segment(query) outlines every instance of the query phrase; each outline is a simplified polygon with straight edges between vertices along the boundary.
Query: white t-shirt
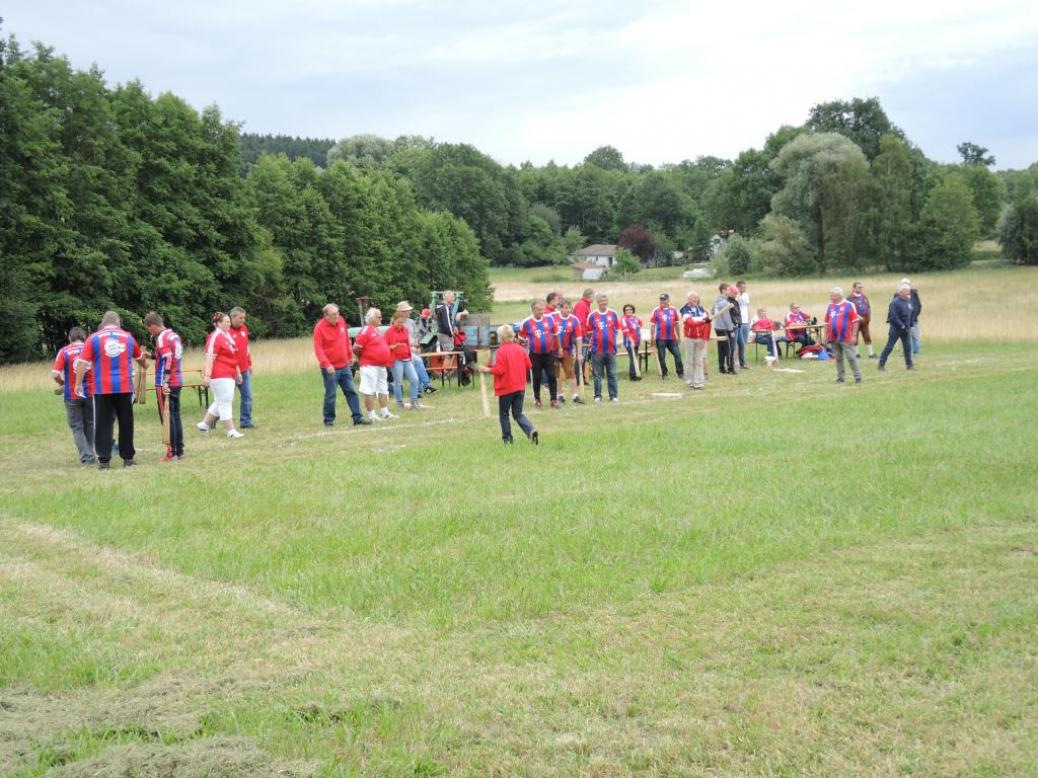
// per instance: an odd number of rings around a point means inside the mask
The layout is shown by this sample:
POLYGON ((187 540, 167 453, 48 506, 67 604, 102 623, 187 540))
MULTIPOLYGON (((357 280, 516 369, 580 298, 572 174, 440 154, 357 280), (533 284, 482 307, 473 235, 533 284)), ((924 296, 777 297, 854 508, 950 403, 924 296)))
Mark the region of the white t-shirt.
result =
POLYGON ((748 292, 743 292, 736 297, 739 303, 741 320, 744 324, 750 321, 750 297, 748 292))

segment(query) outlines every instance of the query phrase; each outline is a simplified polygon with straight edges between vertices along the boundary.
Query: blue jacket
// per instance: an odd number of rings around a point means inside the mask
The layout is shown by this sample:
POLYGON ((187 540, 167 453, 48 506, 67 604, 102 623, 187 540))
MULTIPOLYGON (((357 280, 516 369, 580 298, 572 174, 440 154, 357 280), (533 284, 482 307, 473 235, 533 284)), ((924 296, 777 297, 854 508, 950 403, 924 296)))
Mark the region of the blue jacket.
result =
POLYGON ((914 318, 914 310, 910 299, 904 300, 899 296, 895 296, 891 302, 888 309, 887 322, 894 328, 905 332, 911 328, 914 318))

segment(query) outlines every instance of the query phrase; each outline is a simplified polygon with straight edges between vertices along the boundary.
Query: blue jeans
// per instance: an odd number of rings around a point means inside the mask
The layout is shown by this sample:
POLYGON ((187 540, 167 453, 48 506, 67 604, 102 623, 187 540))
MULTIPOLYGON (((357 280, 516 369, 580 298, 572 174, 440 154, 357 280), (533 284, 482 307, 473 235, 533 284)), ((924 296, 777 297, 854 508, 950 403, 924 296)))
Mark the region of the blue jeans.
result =
POLYGON ((913 368, 911 334, 911 330, 907 329, 903 330, 896 327, 890 326, 888 336, 888 341, 879 358, 879 366, 884 367, 896 344, 900 340, 903 350, 907 368, 913 368))
POLYGON ((914 354, 919 354, 921 350, 921 336, 919 323, 917 322, 911 327, 910 334, 911 332, 912 352, 914 354))
POLYGON ((680 378, 684 373, 684 369, 677 340, 658 340, 656 345, 662 376, 666 377, 669 373, 666 361, 666 355, 668 351, 673 355, 677 374, 680 378))
POLYGON ((336 417, 336 389, 340 388, 345 396, 354 424, 363 422, 359 398, 354 388, 350 365, 340 368, 336 368, 332 374, 322 369, 321 373, 325 391, 323 408, 324 424, 332 427, 336 417))
POLYGON ((742 323, 737 330, 737 348, 740 367, 745 367, 747 364, 745 356, 745 349, 749 339, 749 332, 750 328, 748 323, 742 323))
POLYGON ((594 376, 594 396, 600 399, 602 395, 602 372, 606 373, 608 393, 611 400, 618 397, 616 370, 616 354, 602 354, 592 353, 592 365, 594 376))
POLYGON ((528 437, 534 430, 533 426, 523 412, 525 391, 518 391, 510 394, 499 396, 499 417, 502 433, 502 438, 505 443, 512 443, 512 433, 509 415, 511 415, 528 437))
POLYGON ((420 390, 423 390, 431 384, 430 378, 423 359, 419 356, 412 356, 412 363, 419 382, 419 386, 420 390))
POLYGON ((413 364, 413 360, 395 360, 392 367, 393 383, 393 391, 397 403, 402 405, 403 401, 402 396, 402 379, 406 376, 409 386, 409 397, 412 404, 416 403, 419 393, 420 387, 417 375, 413 364))
POLYGON ((241 395, 240 402, 240 426, 245 428, 252 426, 252 401, 251 370, 242 372, 242 382, 236 386, 241 395))

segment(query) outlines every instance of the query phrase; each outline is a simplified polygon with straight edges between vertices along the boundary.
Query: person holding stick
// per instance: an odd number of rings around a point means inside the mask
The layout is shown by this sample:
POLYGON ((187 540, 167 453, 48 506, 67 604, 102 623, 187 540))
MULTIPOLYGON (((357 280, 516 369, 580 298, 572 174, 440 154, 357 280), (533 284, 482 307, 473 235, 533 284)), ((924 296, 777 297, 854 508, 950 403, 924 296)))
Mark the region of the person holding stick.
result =
POLYGON ((214 327, 207 339, 205 349, 205 362, 203 370, 203 386, 212 388, 215 399, 207 410, 205 417, 195 426, 206 435, 216 426, 217 419, 222 422, 229 439, 241 439, 245 435, 235 428, 233 417, 233 403, 236 385, 241 381, 240 363, 235 342, 230 333, 230 316, 223 312, 215 312, 212 317, 214 327))
POLYGON ((859 281, 853 283, 852 292, 847 298, 855 306, 859 316, 859 334, 866 345, 869 359, 877 359, 874 349, 869 327, 871 318, 871 306, 868 297, 864 292, 863 283, 859 281))
POLYGON ((587 326, 590 336, 588 352, 591 356, 594 376, 594 402, 602 402, 602 378, 605 373, 610 402, 618 402, 618 393, 616 371, 617 338, 622 326, 618 314, 608 307, 608 294, 600 293, 596 296, 597 310, 589 315, 587 326))
POLYGON ((184 454, 184 439, 181 415, 180 396, 183 383, 181 364, 183 349, 181 338, 176 332, 165 326, 162 316, 153 310, 144 316, 144 324, 154 341, 155 351, 155 386, 163 424, 164 436, 167 449, 161 461, 166 462, 181 460, 184 454))
POLYGON ((711 321, 709 313, 701 306, 699 293, 693 290, 688 292, 685 305, 681 309, 684 332, 683 346, 686 353, 686 369, 684 377, 689 387, 695 390, 702 390, 705 386, 705 364, 708 342, 710 335, 711 321))
POLYGON ((835 356, 837 374, 836 383, 845 383, 844 357, 846 356, 852 370, 856 384, 860 384, 862 380, 856 345, 858 333, 859 314, 855 305, 844 297, 842 287, 833 287, 830 294, 831 303, 827 308, 824 319, 826 326, 826 343, 835 356))
MULTIPOLYGON (((68 334, 69 344, 60 349, 55 359, 52 370, 52 378, 61 387, 54 392, 63 394, 67 420, 82 465, 93 465, 97 462, 94 450, 94 430, 93 399, 85 390, 81 392, 81 384, 73 366, 83 349, 87 333, 79 326, 70 329, 68 334)), ((88 382, 90 377, 89 372, 86 377, 88 382)))
POLYGON ((133 364, 135 360, 142 370, 146 365, 146 360, 140 347, 133 335, 122 329, 119 313, 107 310, 102 317, 100 329, 87 338, 73 366, 84 397, 93 396, 94 440, 99 469, 109 470, 112 453, 114 419, 118 419, 119 454, 125 467, 135 466, 133 398, 133 364), (89 372, 89 381, 84 380, 89 372))
POLYGON ((668 351, 673 355, 676 373, 680 377, 685 373, 680 351, 681 331, 680 323, 681 319, 679 311, 670 304, 669 294, 663 292, 659 298, 660 305, 653 310, 650 319, 652 327, 652 336, 655 344, 662 379, 667 379, 669 373, 666 360, 666 356, 668 351))
POLYGON ((488 366, 479 365, 477 369, 484 373, 491 373, 494 377, 494 392, 498 399, 500 423, 503 443, 509 445, 513 443, 510 415, 515 420, 532 444, 539 445, 539 435, 523 412, 527 373, 534 367, 526 351, 514 342, 514 334, 510 325, 502 325, 497 330, 499 347, 496 351, 494 365, 488 366))
POLYGON ((719 373, 724 374, 735 374, 734 362, 736 345, 735 340, 735 329, 731 311, 735 308, 729 298, 730 284, 723 282, 718 286, 719 294, 712 307, 711 316, 717 338, 717 345, 719 365, 719 373))
POLYGON ((543 304, 539 301, 534 301, 531 305, 532 315, 523 321, 519 329, 519 341, 527 345, 533 372, 533 390, 536 408, 542 407, 541 399, 542 373, 547 379, 551 408, 558 409, 555 363, 560 354, 558 342, 558 330, 555 318, 543 315, 543 304))
POLYGON ((559 345, 559 359, 558 400, 564 402, 562 386, 562 381, 568 380, 572 390, 572 401, 576 404, 583 404, 577 379, 576 358, 575 353, 581 346, 583 335, 583 328, 579 320, 572 312, 570 302, 563 297, 559 302, 559 308, 555 316, 559 345))

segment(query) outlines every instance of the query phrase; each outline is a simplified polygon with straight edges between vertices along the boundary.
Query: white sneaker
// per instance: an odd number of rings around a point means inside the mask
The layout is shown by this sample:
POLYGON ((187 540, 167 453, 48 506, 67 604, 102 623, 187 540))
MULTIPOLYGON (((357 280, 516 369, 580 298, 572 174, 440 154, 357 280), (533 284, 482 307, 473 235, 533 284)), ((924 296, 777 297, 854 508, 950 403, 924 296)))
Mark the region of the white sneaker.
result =
POLYGON ((619 402, 618 398, 614 397, 615 398, 610 398, 610 402, 616 403, 619 402))
POLYGON ((236 429, 230 429, 226 434, 228 438, 235 439, 239 439, 245 437, 245 435, 236 429))
POLYGON ((383 411, 382 416, 383 419, 390 419, 399 418, 399 416, 390 412, 387 409, 383 411))
POLYGON ((602 398, 597 396, 594 398, 594 402, 596 403, 600 403, 602 400, 602 398))
POLYGON ((204 420, 197 423, 196 426, 203 434, 209 434, 210 428, 204 420))
POLYGON ((371 413, 370 418, 373 422, 380 422, 386 419, 385 418, 385 417, 377 415, 378 414, 372 414, 371 413))

